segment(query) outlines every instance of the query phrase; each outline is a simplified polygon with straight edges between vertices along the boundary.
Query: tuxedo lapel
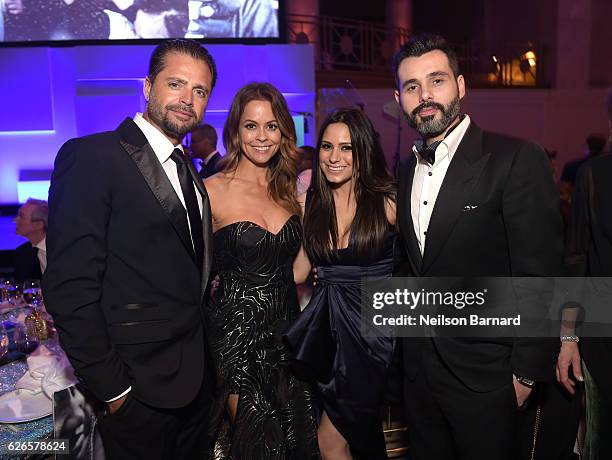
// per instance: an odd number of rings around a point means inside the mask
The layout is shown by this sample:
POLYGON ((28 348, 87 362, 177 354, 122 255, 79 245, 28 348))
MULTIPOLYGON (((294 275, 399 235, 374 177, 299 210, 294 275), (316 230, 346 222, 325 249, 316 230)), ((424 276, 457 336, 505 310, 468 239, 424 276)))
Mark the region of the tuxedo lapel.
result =
POLYGON ((127 119, 119 126, 118 131, 122 138, 121 145, 129 155, 136 165, 151 191, 157 199, 176 231, 181 241, 195 262, 195 255, 188 224, 186 211, 155 154, 137 125, 131 119, 127 119))
POLYGON ((426 273, 439 254, 464 209, 466 203, 469 198, 481 172, 486 164, 490 155, 482 155, 482 131, 472 122, 457 149, 450 164, 437 197, 427 231, 427 235, 423 258, 422 273, 426 273))
POLYGON ((406 163, 403 173, 404 177, 402 183, 403 185, 400 191, 403 203, 402 208, 403 217, 400 222, 400 229, 411 268, 415 275, 420 274, 422 262, 422 258, 414 228, 411 209, 411 194, 416 162, 416 157, 412 154, 406 163))
POLYGON ((188 169, 196 186, 196 188, 202 199, 202 221, 204 252, 202 271, 202 296, 205 293, 211 268, 213 256, 212 251, 213 244, 212 237, 212 221, 210 204, 207 192, 199 175, 193 164, 187 161, 188 169))

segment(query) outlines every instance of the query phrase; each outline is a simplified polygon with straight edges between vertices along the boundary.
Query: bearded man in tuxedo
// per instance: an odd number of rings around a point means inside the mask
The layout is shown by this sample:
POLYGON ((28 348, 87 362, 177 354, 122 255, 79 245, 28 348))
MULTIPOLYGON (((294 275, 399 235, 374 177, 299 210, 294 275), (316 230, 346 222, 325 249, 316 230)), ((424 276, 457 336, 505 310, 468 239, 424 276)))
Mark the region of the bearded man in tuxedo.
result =
POLYGON ((70 140, 58 152, 51 181, 47 243, 48 265, 42 284, 48 311, 53 315, 62 345, 79 377, 93 395, 108 405, 107 414, 99 423, 107 459, 165 459, 201 457, 212 446, 206 434, 206 422, 212 389, 204 312, 205 292, 211 267, 212 251, 211 216, 207 193, 192 164, 182 151, 181 139, 202 120, 217 74, 213 59, 206 49, 191 40, 171 40, 158 45, 152 55, 144 87, 146 111, 124 121, 116 130, 70 140))
MULTIPOLYGON (((541 148, 523 140, 482 130, 469 116, 460 112, 461 100, 466 94, 465 80, 459 69, 457 56, 444 38, 433 35, 415 36, 400 48, 394 59, 396 83, 395 97, 411 126, 423 137, 398 167, 397 216, 402 246, 407 259, 400 275, 426 277, 543 277, 559 274, 563 252, 562 229, 558 198, 547 157, 541 148)), ((404 390, 412 458, 416 460, 429 459, 514 460, 517 446, 517 409, 527 401, 536 385, 552 378, 555 349, 553 340, 515 337, 463 337, 431 337, 403 339, 404 390)))

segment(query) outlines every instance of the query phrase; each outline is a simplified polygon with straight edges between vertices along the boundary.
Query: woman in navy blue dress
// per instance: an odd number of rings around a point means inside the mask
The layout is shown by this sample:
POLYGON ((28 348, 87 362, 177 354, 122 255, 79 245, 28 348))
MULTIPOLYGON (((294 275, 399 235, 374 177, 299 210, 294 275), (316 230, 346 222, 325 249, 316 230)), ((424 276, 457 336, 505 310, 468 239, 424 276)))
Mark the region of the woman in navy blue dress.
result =
POLYGON ((313 171, 313 181, 307 200, 304 221, 304 246, 309 259, 316 268, 318 280, 311 300, 306 308, 285 334, 285 338, 294 355, 296 373, 313 383, 321 410, 318 431, 319 446, 323 459, 386 458, 384 440, 380 415, 386 376, 393 350, 393 340, 388 337, 365 337, 360 334, 361 277, 387 278, 392 275, 395 229, 395 189, 393 180, 386 167, 384 155, 376 133, 369 119, 358 109, 338 109, 326 118, 321 127, 313 171))

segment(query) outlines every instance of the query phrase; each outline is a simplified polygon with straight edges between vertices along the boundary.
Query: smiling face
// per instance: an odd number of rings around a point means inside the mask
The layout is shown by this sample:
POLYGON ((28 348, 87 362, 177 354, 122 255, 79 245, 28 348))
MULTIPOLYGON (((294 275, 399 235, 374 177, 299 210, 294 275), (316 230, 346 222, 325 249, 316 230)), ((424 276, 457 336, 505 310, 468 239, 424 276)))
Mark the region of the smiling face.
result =
POLYGON ((171 52, 164 57, 164 68, 158 74, 152 83, 148 77, 145 81, 144 95, 148 101, 144 117, 161 131, 176 146, 186 134, 200 124, 209 99, 212 85, 212 76, 209 68, 205 61, 195 59, 188 55, 177 52, 171 52))
POLYGON ((257 166, 266 166, 278 151, 282 136, 278 122, 273 112, 270 101, 253 100, 247 103, 241 117, 239 131, 241 151, 246 158, 257 166))
POLYGON ((463 76, 455 77, 446 54, 439 50, 434 50, 417 57, 410 57, 403 59, 398 68, 398 76, 399 89, 395 91, 395 97, 405 114, 410 125, 426 139, 434 139, 443 137, 445 132, 453 123, 459 114, 460 108, 460 100, 465 96, 465 86, 463 76))
POLYGON ((326 128, 322 136, 319 154, 319 166, 327 181, 334 186, 340 186, 352 182, 353 174, 353 156, 351 138, 348 126, 344 123, 331 123, 326 128))

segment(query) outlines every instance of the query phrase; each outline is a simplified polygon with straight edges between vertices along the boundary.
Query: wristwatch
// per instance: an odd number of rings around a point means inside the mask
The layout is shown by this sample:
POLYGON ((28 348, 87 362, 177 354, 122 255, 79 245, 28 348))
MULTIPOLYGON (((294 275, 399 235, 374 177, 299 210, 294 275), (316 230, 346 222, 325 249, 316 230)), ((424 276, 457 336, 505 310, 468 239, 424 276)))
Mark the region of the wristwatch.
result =
POLYGON ((520 384, 532 389, 535 387, 536 383, 534 380, 524 377, 516 375, 515 376, 516 379, 520 384))

